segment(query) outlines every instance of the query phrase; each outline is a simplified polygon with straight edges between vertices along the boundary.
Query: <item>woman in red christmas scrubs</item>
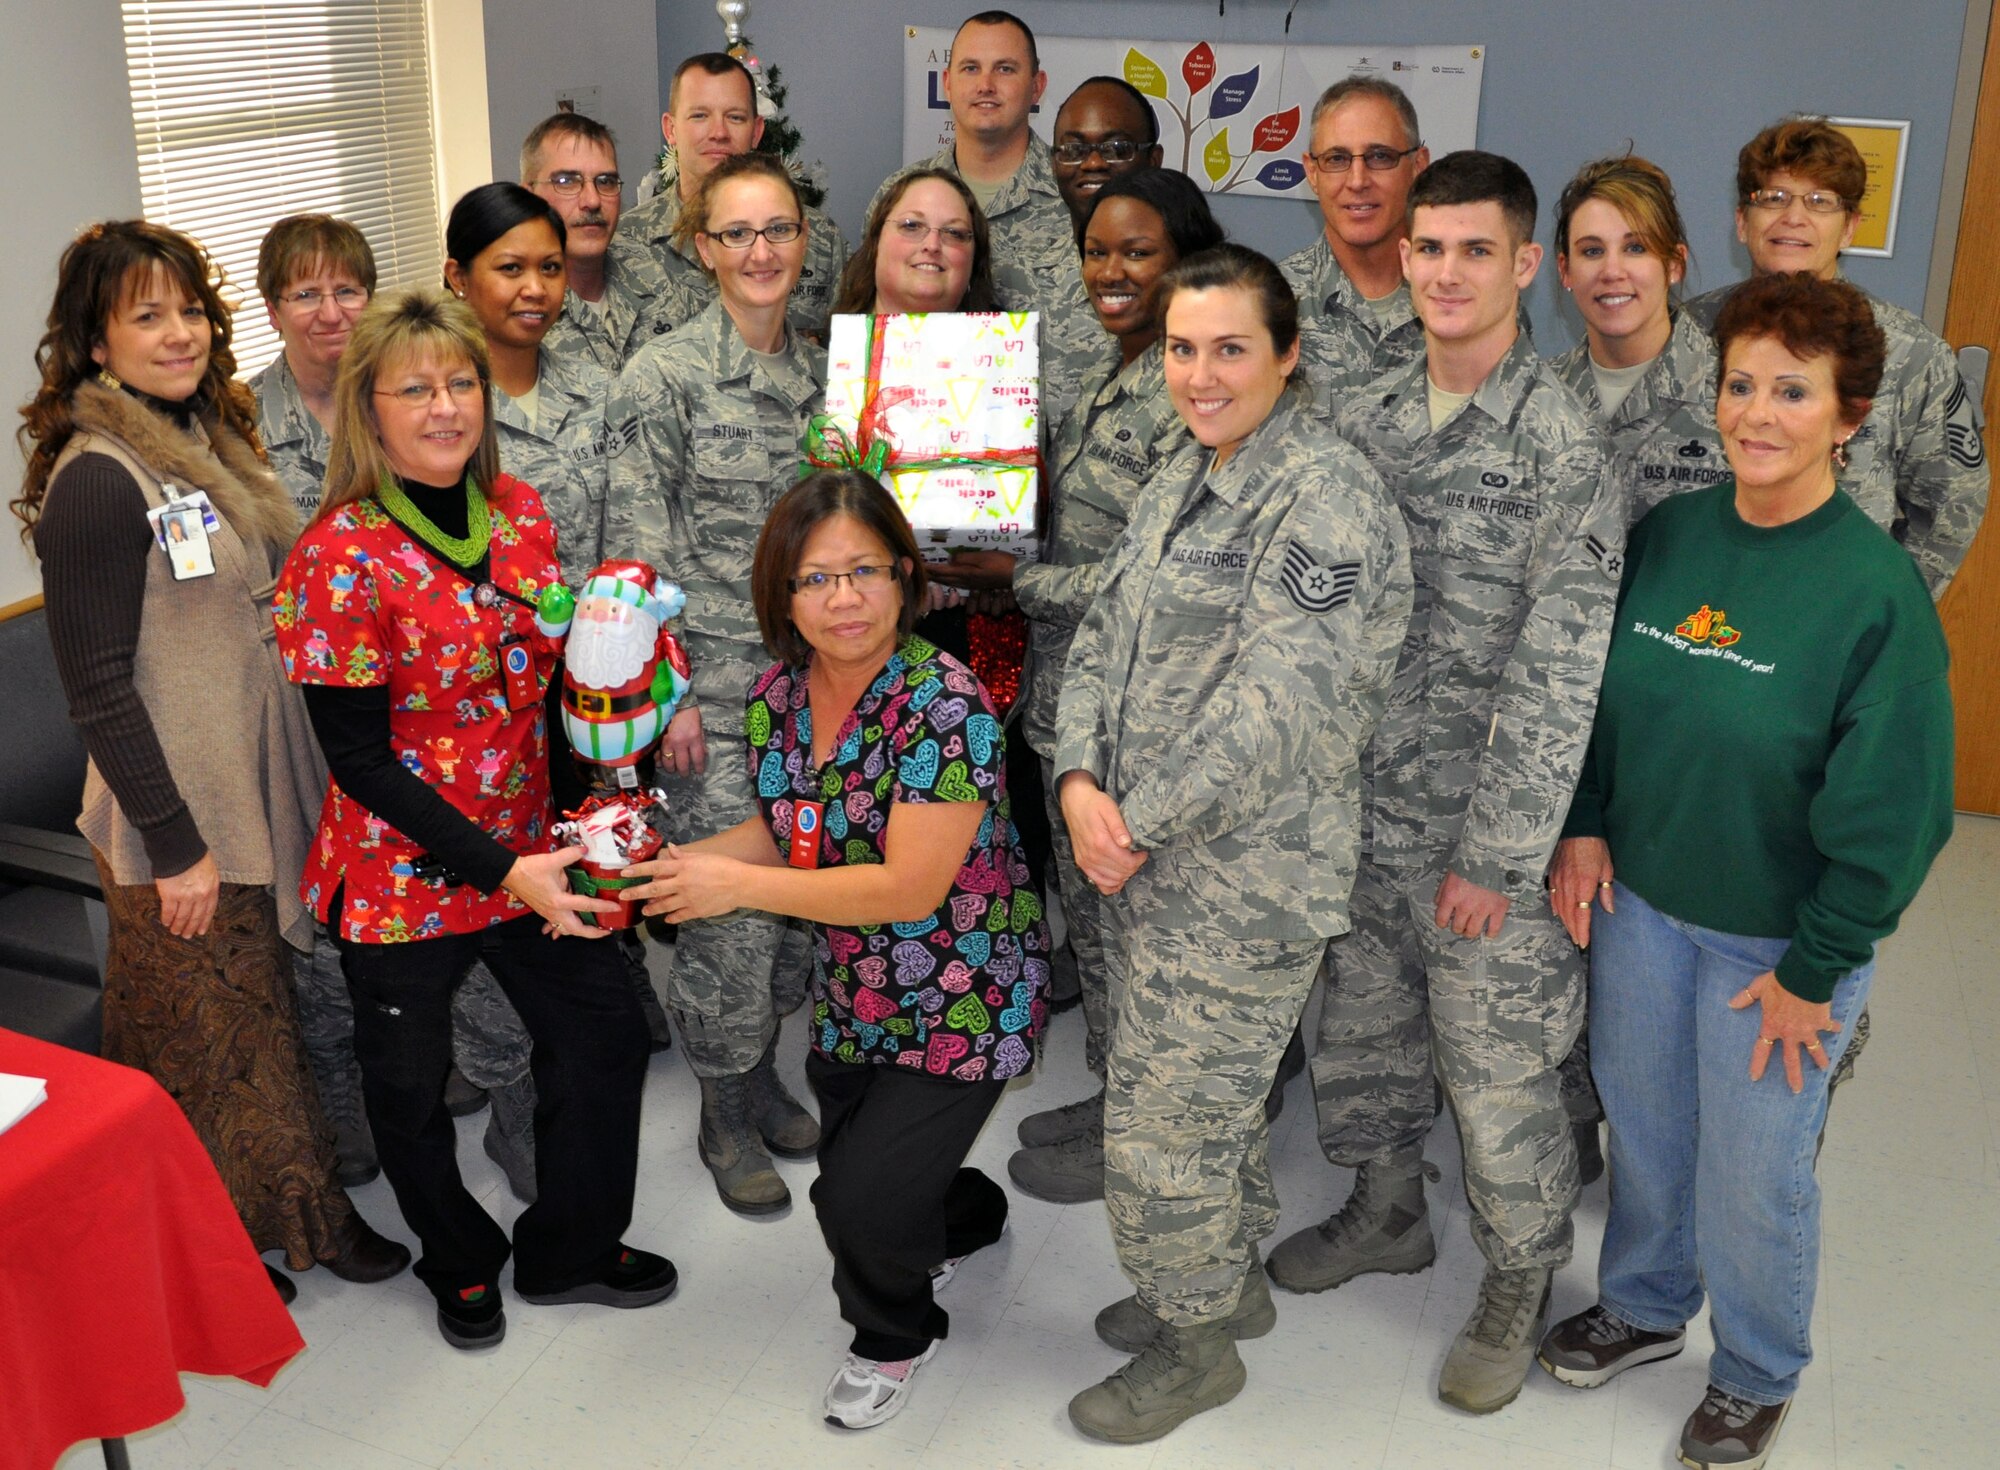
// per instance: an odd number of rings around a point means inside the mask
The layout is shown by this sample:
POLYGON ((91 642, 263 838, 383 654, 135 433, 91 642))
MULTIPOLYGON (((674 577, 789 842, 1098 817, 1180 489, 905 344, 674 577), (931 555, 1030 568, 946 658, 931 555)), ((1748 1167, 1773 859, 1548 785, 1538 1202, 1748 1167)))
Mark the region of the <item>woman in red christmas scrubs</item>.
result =
POLYGON ((603 937, 582 916, 607 905, 569 893, 563 869, 582 849, 553 852, 544 700, 557 650, 533 626, 536 594, 561 580, 555 532, 536 490, 498 471, 486 343, 470 310, 436 291, 411 290, 379 296, 355 326, 336 387, 336 418, 323 506, 284 566, 275 616, 288 676, 300 685, 333 778, 301 887, 308 906, 332 929, 354 1002, 364 1098, 384 1171, 424 1252, 415 1271, 437 1297, 439 1331, 456 1348, 490 1347, 505 1334, 497 1274, 511 1251, 508 1237, 463 1187, 442 1088, 450 1059, 451 995, 476 957, 485 961, 520 1014, 534 1044, 537 1201, 515 1224, 515 1287, 523 1301, 641 1307, 666 1298, 677 1284, 672 1263, 619 1241, 631 1217, 647 1033, 614 947, 560 939, 603 937))

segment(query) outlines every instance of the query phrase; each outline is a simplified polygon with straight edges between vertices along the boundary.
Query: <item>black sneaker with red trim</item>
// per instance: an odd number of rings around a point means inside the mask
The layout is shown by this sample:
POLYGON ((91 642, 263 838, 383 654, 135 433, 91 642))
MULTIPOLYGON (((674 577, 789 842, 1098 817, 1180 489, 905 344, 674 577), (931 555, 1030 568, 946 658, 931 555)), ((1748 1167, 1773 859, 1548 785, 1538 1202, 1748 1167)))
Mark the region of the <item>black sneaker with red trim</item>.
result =
POLYGON ((517 1277, 516 1290, 522 1301, 538 1305, 585 1303, 628 1309, 647 1307, 667 1298, 677 1289, 678 1277, 673 1263, 661 1255, 620 1246, 613 1265, 599 1277, 559 1291, 536 1292, 521 1287, 517 1277))
POLYGON ((503 1299, 497 1283, 482 1283, 463 1288, 436 1290, 437 1324, 444 1339, 456 1349, 476 1349, 497 1346, 504 1338, 506 1325, 503 1299))

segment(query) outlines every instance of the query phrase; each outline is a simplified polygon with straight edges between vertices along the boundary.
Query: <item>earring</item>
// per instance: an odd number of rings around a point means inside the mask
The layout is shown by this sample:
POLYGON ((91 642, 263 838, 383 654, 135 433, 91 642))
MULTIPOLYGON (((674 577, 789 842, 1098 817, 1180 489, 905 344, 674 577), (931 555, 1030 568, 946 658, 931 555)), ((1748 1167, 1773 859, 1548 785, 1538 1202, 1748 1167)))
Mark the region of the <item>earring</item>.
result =
POLYGON ((455 292, 456 298, 463 300, 466 294, 464 290, 460 289, 455 292))
POLYGON ((1850 457, 1847 440, 1842 440, 1835 443, 1832 450, 1832 462, 1837 469, 1844 471, 1850 467, 1850 457))
POLYGON ((112 391, 121 391, 124 385, 121 380, 107 369, 101 367, 96 377, 97 382, 106 389, 112 391))

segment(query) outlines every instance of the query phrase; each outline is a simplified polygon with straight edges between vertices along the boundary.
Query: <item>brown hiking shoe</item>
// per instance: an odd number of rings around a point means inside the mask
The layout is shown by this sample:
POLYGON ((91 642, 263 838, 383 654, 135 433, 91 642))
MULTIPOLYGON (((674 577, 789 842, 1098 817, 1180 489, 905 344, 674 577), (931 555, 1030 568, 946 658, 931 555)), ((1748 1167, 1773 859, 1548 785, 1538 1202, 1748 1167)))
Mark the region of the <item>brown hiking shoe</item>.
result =
POLYGON ((1685 1346, 1685 1329, 1667 1333, 1650 1331, 1632 1325, 1611 1314, 1600 1304, 1561 1322, 1549 1331, 1539 1348, 1538 1362, 1558 1380, 1568 1385, 1585 1389, 1598 1387, 1626 1369, 1677 1356, 1685 1346))
POLYGON ((1770 1406, 1746 1401, 1710 1383, 1703 1400, 1684 1426, 1677 1457, 1694 1470, 1759 1470, 1767 1462, 1789 1408, 1789 1400, 1770 1406))

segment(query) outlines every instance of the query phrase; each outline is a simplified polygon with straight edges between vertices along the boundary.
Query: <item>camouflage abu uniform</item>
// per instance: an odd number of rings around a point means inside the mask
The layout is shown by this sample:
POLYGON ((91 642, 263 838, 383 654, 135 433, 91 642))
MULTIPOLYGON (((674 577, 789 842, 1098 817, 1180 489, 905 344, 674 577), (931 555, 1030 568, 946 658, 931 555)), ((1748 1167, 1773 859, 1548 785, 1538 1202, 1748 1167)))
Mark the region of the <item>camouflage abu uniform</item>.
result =
POLYGON ((1624 511, 1602 431, 1522 337, 1442 429, 1430 428, 1425 357, 1369 385, 1339 414, 1339 431, 1366 453, 1404 511, 1417 593, 1410 629, 1372 752, 1369 852, 1354 887, 1354 933, 1328 950, 1329 980, 1313 1066, 1322 1147, 1336 1164, 1387 1161, 1419 1148, 1432 1120, 1432 1043, 1459 1118, 1474 1239, 1495 1267, 1557 1266, 1568 1260, 1579 1176, 1556 1073, 1581 1029, 1584 983, 1580 955, 1549 908, 1540 882, 1571 798, 1591 726, 1622 562, 1624 511), (1435 897, 1446 870, 1512 900, 1498 939, 1464 939, 1435 924, 1435 897))
POLYGON ((1323 230, 1312 245, 1280 261, 1280 269, 1300 301, 1301 363, 1322 417, 1330 422, 1353 391, 1423 354, 1424 338, 1405 284, 1379 311, 1367 301, 1339 263, 1323 230))
MULTIPOLYGON (((1717 389, 1716 355, 1711 337, 1687 310, 1676 310, 1667 344, 1609 418, 1604 413, 1586 341, 1550 362, 1550 367, 1607 433, 1611 449, 1610 475, 1624 501, 1626 526, 1634 525, 1659 501, 1683 491, 1705 488, 1731 477, 1714 418, 1717 389)), ((1601 1121, 1603 1114, 1589 1070, 1587 1024, 1560 1070, 1561 1091, 1568 1115, 1580 1124, 1601 1121)))
MULTIPOLYGON (((1941 598, 1972 544, 1984 515, 1990 484, 1980 405, 1962 379, 1953 350, 1913 313, 1870 294, 1867 298, 1887 342, 1882 381, 1870 413, 1849 443, 1850 468, 1836 472, 1839 486, 1874 520, 1904 545, 1936 599, 1941 598)), ((1683 309, 1711 329, 1733 285, 1703 294, 1683 309)))
POLYGON ((311 521, 319 509, 330 448, 329 432, 309 410, 283 351, 267 367, 246 382, 258 399, 258 434, 266 449, 272 471, 290 493, 300 513, 301 525, 311 521))
MULTIPOLYGON (((354 1053, 352 1002, 338 954, 323 926, 316 926, 312 951, 294 954, 294 983, 302 1035, 327 1118, 341 1131, 343 1152, 350 1138, 372 1141, 361 1098, 359 1065, 354 1053)), ((321 498, 330 443, 326 428, 310 413, 283 351, 247 383, 258 399, 258 434, 266 449, 271 469, 298 507, 302 527, 316 515, 321 498)))
MULTIPOLYGON (((799 479, 799 444, 807 419, 823 407, 824 354, 793 332, 780 353, 767 357, 750 351, 719 300, 669 338, 644 347, 618 377, 609 420, 628 445, 611 470, 611 502, 633 508, 635 543, 621 551, 646 558, 681 585, 688 598, 683 631, 694 678, 688 705, 700 708, 709 756, 706 774, 667 773, 670 839, 686 843, 758 814, 743 736, 743 709, 749 688, 769 663, 751 601, 751 570, 756 542, 771 507, 799 479)), ((667 990, 694 1071, 703 1078, 745 1074, 758 1064, 775 1031, 775 1017, 801 1003, 811 948, 802 926, 761 912, 742 911, 680 926, 667 990)))
POLYGON ((614 235, 605 259, 606 290, 598 303, 584 302, 573 289, 566 291, 560 315, 543 340, 543 355, 591 360, 614 377, 644 345, 694 317, 704 305, 670 280, 645 246, 626 243, 614 235))
POLYGON ((1364 461, 1305 415, 1291 394, 1218 470, 1206 468, 1210 453, 1191 442, 1159 471, 1076 634, 1059 705, 1057 771, 1088 770, 1116 801, 1146 864, 1104 907, 1120 1002, 1108 1070, 1105 1122, 1106 1199, 1121 1264, 1146 1308, 1180 1326, 1219 1320, 1235 1309, 1253 1245, 1277 1224, 1263 1104, 1329 937, 1344 931, 1360 826, 1358 762, 1384 698, 1412 600, 1401 519, 1364 461))
POLYGON ((1608 436, 1611 449, 1610 474, 1624 500, 1627 526, 1635 524, 1655 505, 1673 494, 1709 487, 1731 477, 1716 425, 1717 365, 1713 340, 1685 308, 1675 313, 1668 343, 1613 413, 1605 417, 1585 341, 1552 361, 1549 368, 1573 393, 1608 436))
POLYGON ((606 427, 612 375, 591 359, 556 355, 545 350, 540 354, 535 419, 531 424, 522 405, 495 387, 495 426, 502 469, 536 489, 555 524, 564 580, 575 589, 606 555, 638 555, 624 549, 630 512, 614 517, 608 508, 610 467, 624 448, 624 439, 606 427))
MULTIPOLYGON (((1103 330, 1084 292, 1073 220, 1055 181, 1049 146, 1031 133, 1023 163, 994 195, 987 211, 995 287, 1004 309, 1041 313, 1042 424, 1057 426, 1080 399, 1084 381, 1100 371, 1115 370, 1119 361, 1115 340, 1103 330)), ((935 168, 958 174, 954 144, 948 144, 931 157, 890 176, 876 193, 868 211, 912 168, 935 168)))
POLYGON ((1060 424, 1048 462, 1052 521, 1040 561, 1017 566, 1014 593, 1029 621, 1026 696, 1020 717, 1023 736, 1042 759, 1044 796, 1052 837, 1052 851, 1069 940, 1077 961, 1086 1027, 1086 1060, 1093 1074, 1103 1078, 1113 1014, 1100 915, 1101 896, 1070 860, 1069 838, 1055 790, 1058 698, 1073 636, 1097 589, 1104 560, 1123 533, 1149 480, 1188 437, 1165 390, 1164 349, 1158 342, 1131 363, 1087 382, 1084 401, 1060 424))
MULTIPOLYGON (((701 262, 692 241, 683 244, 674 238, 685 208, 676 182, 622 214, 619 238, 647 247, 692 313, 697 313, 718 297, 714 278, 701 262)), ((850 251, 837 224, 822 211, 809 206, 805 209, 806 255, 799 279, 790 295, 786 317, 791 327, 824 342, 838 285, 850 251)))

